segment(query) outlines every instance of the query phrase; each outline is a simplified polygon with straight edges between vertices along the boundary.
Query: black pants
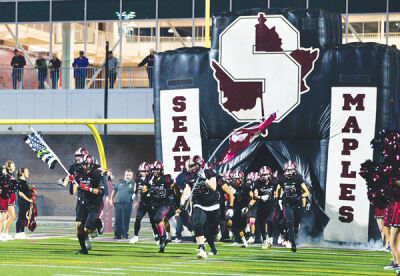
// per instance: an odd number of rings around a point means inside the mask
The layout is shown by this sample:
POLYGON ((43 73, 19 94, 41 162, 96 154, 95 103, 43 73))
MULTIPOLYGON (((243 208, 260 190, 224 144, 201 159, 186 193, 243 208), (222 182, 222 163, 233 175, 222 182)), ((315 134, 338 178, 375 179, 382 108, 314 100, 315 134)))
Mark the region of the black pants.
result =
POLYGON ((140 229, 141 222, 144 216, 148 213, 149 218, 153 231, 154 234, 157 234, 158 232, 155 225, 154 220, 154 210, 150 204, 150 203, 141 200, 138 207, 135 220, 134 227, 134 236, 138 236, 140 229))
POLYGON ((117 74, 116 72, 112 72, 112 70, 109 74, 109 88, 114 88, 115 81, 116 81, 117 74))
POLYGON ((14 68, 12 74, 12 79, 13 89, 17 89, 17 83, 20 82, 20 86, 19 89, 22 89, 22 84, 23 72, 23 68, 14 68))
POLYGON ((149 88, 153 88, 153 68, 148 68, 148 67, 146 68, 147 72, 149 81, 149 88))
POLYGON ((130 218, 132 210, 132 203, 116 203, 115 206, 115 221, 114 230, 115 236, 119 237, 123 237, 127 238, 128 236, 130 218))
POLYGON ((217 234, 219 219, 219 209, 212 211, 206 211, 198 207, 194 207, 192 216, 193 222, 193 226, 195 233, 196 237, 203 236, 213 236, 217 234))
POLYGON ((241 210, 243 209, 241 208, 234 208, 234 215, 232 218, 232 229, 235 235, 235 240, 236 242, 240 241, 240 232, 244 231, 248 223, 249 219, 249 213, 242 214, 241 210))
POLYGON ((47 70, 39 70, 38 73, 38 80, 39 82, 38 89, 43 89, 45 88, 44 83, 47 77, 47 70))
POLYGON ((268 228, 268 235, 272 238, 273 222, 276 211, 273 202, 270 203, 263 203, 258 206, 258 213, 257 220, 260 226, 260 230, 263 240, 267 239, 266 238, 265 224, 267 224, 268 228))
POLYGON ((288 234, 289 241, 293 243, 295 240, 295 234, 297 233, 300 223, 304 211, 304 207, 290 206, 283 206, 283 213, 286 221, 288 234))
POLYGON ((50 77, 52 81, 52 89, 57 89, 57 85, 59 78, 59 71, 57 70, 53 71, 50 71, 50 77))
POLYGON ((24 232, 24 225, 22 224, 26 219, 26 215, 30 207, 30 203, 26 201, 20 197, 18 203, 18 210, 19 208, 18 218, 16 224, 16 233, 24 232))
POLYGON ((84 89, 85 85, 86 76, 76 76, 75 79, 75 88, 78 89, 84 89))

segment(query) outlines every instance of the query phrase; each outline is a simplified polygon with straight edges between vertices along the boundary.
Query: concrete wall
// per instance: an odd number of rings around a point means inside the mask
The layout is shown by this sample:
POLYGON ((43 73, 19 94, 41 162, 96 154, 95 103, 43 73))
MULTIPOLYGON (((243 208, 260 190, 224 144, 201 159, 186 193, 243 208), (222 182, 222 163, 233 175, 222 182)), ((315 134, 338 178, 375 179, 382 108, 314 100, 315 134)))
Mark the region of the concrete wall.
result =
MULTIPOLYGON (((104 90, 90 89, 92 90, 4 90, 0 91, 1 106, 0 111, 0 119, 50 119, 55 118, 59 119, 72 118, 103 118, 104 110, 104 90)), ((153 102, 153 89, 113 89, 109 91, 109 101, 108 118, 153 118, 152 104, 153 102)), ((108 125, 108 131, 112 134, 154 134, 154 129, 153 125, 108 125)), ((83 134, 90 133, 89 129, 85 126, 45 125, 35 127, 39 130, 48 133, 78 133, 83 134)), ((12 126, 14 133, 28 132, 30 130, 26 126, 12 126)), ((9 126, 2 125, 0 128, 0 133, 10 133, 9 126)), ((97 126, 99 131, 103 131, 103 126, 97 126)))

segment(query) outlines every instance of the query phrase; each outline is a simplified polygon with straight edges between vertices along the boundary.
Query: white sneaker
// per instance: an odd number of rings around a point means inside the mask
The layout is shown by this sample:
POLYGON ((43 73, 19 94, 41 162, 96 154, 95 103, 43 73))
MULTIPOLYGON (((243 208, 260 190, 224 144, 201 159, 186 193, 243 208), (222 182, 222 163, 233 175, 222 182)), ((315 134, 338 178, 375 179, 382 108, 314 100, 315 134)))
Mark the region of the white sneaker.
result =
POLYGON ((229 232, 229 236, 231 240, 233 238, 233 234, 230 230, 229 232))
POLYGON ((254 237, 252 236, 247 240, 248 244, 253 244, 255 241, 254 237))
POLYGON ((91 244, 89 240, 90 239, 86 239, 85 241, 85 245, 87 250, 91 250, 92 248, 91 244))
POLYGON ((5 239, 5 234, 3 233, 1 234, 0 235, 0 241, 7 241, 6 237, 5 239))
POLYGON ((26 235, 25 232, 19 232, 21 233, 16 233, 14 238, 17 239, 26 239, 26 235))
POLYGON ((291 248, 292 246, 291 242, 287 240, 285 241, 284 241, 283 245, 287 248, 291 248))
POLYGON ((284 240, 283 236, 281 235, 279 235, 278 239, 277 243, 278 241, 278 244, 283 244, 284 240))
POLYGON ((207 253, 203 250, 201 249, 197 255, 197 258, 200 259, 206 259, 207 257, 207 253))
POLYGON ((222 236, 221 232, 217 232, 219 233, 216 235, 216 241, 220 241, 222 237, 222 236))
POLYGON ((3 234, 3 238, 6 240, 14 240, 14 239, 11 235, 7 234, 3 234))
POLYGON ((130 239, 130 243, 133 244, 137 243, 138 241, 138 236, 134 236, 134 237, 130 239))

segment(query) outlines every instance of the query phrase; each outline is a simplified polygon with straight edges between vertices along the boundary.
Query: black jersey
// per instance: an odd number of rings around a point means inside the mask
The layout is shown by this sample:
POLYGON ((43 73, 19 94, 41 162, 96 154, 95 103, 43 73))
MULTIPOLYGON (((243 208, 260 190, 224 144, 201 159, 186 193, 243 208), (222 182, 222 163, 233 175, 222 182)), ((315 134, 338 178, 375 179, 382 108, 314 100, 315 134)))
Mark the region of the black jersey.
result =
POLYGON ((172 175, 166 174, 167 175, 162 175, 158 177, 152 176, 148 184, 148 190, 149 198, 152 204, 152 205, 159 206, 164 205, 168 205, 169 203, 170 196, 172 192, 171 185, 173 184, 173 180, 171 176, 172 175))
POLYGON ((23 194, 29 198, 31 198, 32 193, 30 188, 27 182, 27 181, 20 179, 18 180, 17 189, 18 191, 23 193, 23 194))
POLYGON ((239 187, 235 187, 236 191, 235 195, 234 206, 236 208, 241 209, 248 206, 252 198, 250 196, 250 192, 252 192, 252 185, 250 184, 244 183, 239 187))
POLYGON ((265 181, 266 180, 260 180, 256 182, 255 186, 255 190, 259 191, 258 192, 258 196, 261 198, 263 196, 268 195, 269 197, 270 198, 266 201, 259 200, 259 204, 268 204, 272 202, 273 202, 274 196, 274 192, 276 188, 276 186, 273 181, 269 180, 267 184, 265 181))
MULTIPOLYGON (((87 185, 92 188, 100 188, 104 189, 104 177, 102 176, 102 172, 98 169, 93 169, 93 168, 88 172, 90 173, 85 173, 82 171, 75 177, 78 184, 78 185, 81 183, 87 185)), ((78 187, 78 201, 84 204, 99 205, 102 203, 103 197, 102 195, 95 194, 91 192, 83 190, 78 187)))
MULTIPOLYGON (((206 180, 199 179, 198 183, 193 191, 193 195, 192 200, 194 205, 198 205, 206 207, 214 206, 215 205, 219 205, 218 199, 217 190, 213 191, 206 186, 206 180)), ((186 175, 186 184, 190 186, 192 190, 198 178, 197 174, 190 173, 186 175)), ((207 180, 211 179, 212 177, 216 177, 216 174, 214 170, 208 170, 208 169, 204 171, 207 180)))
POLYGON ((69 174, 73 175, 74 177, 78 175, 80 173, 82 173, 82 166, 80 164, 76 163, 72 165, 71 165, 68 170, 69 174))
POLYGON ((222 188, 226 183, 223 181, 223 177, 218 175, 216 178, 217 183, 217 187, 216 187, 218 202, 223 205, 225 203, 225 199, 224 192, 222 188))
POLYGON ((282 196, 283 204, 290 206, 296 206, 300 204, 297 199, 298 199, 298 197, 302 195, 302 191, 301 184, 305 182, 304 181, 301 175, 297 174, 295 174, 295 175, 289 178, 283 175, 279 178, 278 183, 281 187, 283 192, 282 191, 282 196))

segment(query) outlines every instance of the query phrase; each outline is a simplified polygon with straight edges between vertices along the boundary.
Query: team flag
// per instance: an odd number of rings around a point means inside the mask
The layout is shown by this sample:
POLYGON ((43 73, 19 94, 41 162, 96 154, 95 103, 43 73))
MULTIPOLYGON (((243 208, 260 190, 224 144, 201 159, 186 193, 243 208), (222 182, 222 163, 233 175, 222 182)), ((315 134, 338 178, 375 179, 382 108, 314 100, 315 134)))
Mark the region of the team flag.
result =
POLYGON ((55 166, 57 162, 57 158, 51 150, 46 147, 47 146, 43 144, 41 140, 42 136, 40 132, 36 133, 38 134, 33 133, 29 135, 24 138, 25 143, 29 145, 36 154, 38 158, 42 160, 48 165, 50 169, 54 169, 55 166), (39 139, 38 135, 41 135, 39 139))

